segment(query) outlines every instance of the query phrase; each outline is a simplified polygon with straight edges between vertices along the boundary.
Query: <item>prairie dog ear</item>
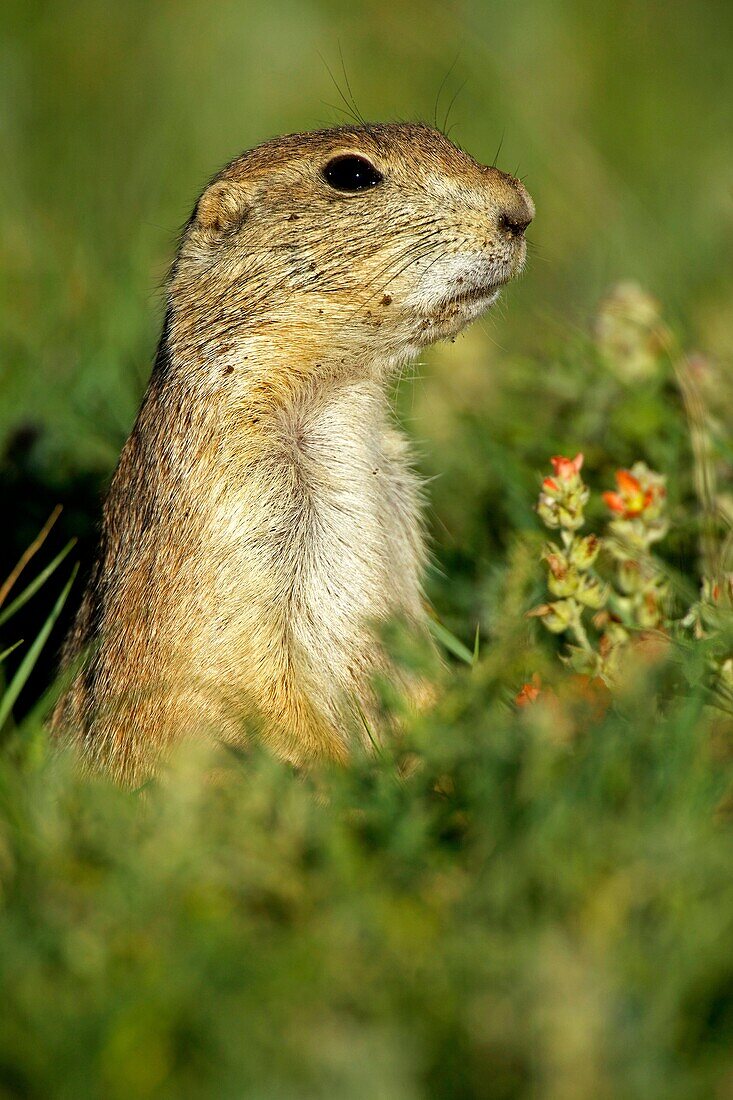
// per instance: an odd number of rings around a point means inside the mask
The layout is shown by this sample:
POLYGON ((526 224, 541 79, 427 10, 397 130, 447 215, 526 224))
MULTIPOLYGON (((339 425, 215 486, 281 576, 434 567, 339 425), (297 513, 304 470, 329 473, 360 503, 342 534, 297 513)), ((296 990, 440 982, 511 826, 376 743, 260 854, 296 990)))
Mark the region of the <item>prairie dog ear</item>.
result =
POLYGON ((196 209, 196 223, 203 229, 216 234, 225 234, 236 231, 246 218, 249 208, 250 198, 249 189, 239 182, 225 179, 214 182, 203 194, 199 200, 196 209))

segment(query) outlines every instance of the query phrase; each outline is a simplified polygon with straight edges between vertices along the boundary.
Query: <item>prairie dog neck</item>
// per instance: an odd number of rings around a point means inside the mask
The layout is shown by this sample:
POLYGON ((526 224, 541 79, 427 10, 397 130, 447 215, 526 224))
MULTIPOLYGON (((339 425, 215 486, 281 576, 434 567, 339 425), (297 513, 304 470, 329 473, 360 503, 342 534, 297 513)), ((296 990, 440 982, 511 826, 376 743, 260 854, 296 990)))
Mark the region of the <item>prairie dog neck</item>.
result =
MULTIPOLYGON (((372 623, 401 612, 417 620, 420 615, 419 572, 422 561, 417 481, 407 461, 407 446, 391 425, 387 399, 380 384, 367 378, 338 379, 314 396, 307 391, 273 413, 273 431, 260 440, 257 481, 263 489, 260 505, 268 514, 261 541, 241 540, 242 554, 249 557, 248 568, 266 560, 277 578, 276 589, 289 617, 289 640, 311 669, 320 668, 319 679, 349 681, 349 666, 360 666, 359 652, 372 623)), ((233 485, 230 502, 240 530, 252 527, 252 493, 233 485)), ((233 561, 232 572, 242 575, 233 561)))
POLYGON ((356 668, 364 671, 370 625, 398 613, 419 621, 421 613, 419 577, 423 559, 418 482, 410 467, 407 443, 393 428, 384 383, 354 374, 306 383, 282 404, 264 409, 259 385, 247 413, 251 421, 234 430, 220 452, 229 466, 214 486, 210 535, 222 549, 221 599, 241 603, 242 576, 257 577, 260 599, 252 592, 252 601, 279 607, 288 626, 282 637, 318 680, 322 700, 332 696, 326 684, 351 685, 356 668))

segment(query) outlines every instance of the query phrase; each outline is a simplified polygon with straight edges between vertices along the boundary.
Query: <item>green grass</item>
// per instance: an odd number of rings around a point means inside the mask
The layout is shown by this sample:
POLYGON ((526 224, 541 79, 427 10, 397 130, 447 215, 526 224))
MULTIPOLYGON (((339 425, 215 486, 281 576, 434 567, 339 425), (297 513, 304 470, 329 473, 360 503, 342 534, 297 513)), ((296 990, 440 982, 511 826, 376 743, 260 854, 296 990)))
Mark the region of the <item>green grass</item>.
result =
POLYGON ((315 778, 300 777, 263 755, 186 755, 163 784, 134 795, 77 776, 68 760, 49 758, 39 735, 22 734, 0 766, 3 904, 0 919, 0 976, 3 992, 0 1074, 7 1096, 305 1097, 540 1096, 707 1097, 730 1078, 733 1031, 731 760, 728 737, 693 689, 659 697, 650 681, 600 722, 514 713, 501 702, 502 665, 495 655, 471 672, 456 672, 436 712, 412 728, 403 755, 388 753, 315 778))
MULTIPOLYGON (((444 4, 234 3, 8 0, 1 26, 0 351, 0 578, 6 575, 58 502, 65 511, 0 610, 0 1097, 57 1098, 493 1098, 691 1100, 728 1096, 733 1078, 733 722, 708 694, 708 657, 719 658, 728 626, 723 616, 713 639, 673 647, 662 662, 641 664, 602 714, 561 668, 557 642, 524 613, 545 599, 542 528, 533 506, 550 454, 585 452, 590 530, 600 527, 599 491, 613 487, 613 470, 641 460, 668 477, 670 532, 660 547, 680 614, 696 597, 709 539, 699 472, 714 476, 715 543, 721 546, 733 512, 731 481, 733 234, 733 70, 729 64, 733 9, 725 2, 585 5, 578 0, 444 4), (42 721, 53 702, 57 647, 80 586, 68 587, 76 558, 88 565, 100 498, 145 383, 161 313, 160 286, 181 225, 203 181, 232 154, 271 134, 340 120, 322 54, 341 82, 340 45, 360 109, 370 117, 433 117, 437 92, 457 53, 438 106, 439 119, 466 77, 453 109, 454 135, 473 154, 523 176, 539 207, 527 273, 500 309, 454 344, 434 348, 394 397, 429 484, 433 558, 427 582, 447 663, 433 711, 404 719, 401 742, 339 770, 299 775, 255 747, 246 754, 189 747, 160 781, 132 794, 85 775, 48 744, 42 721), (612 283, 635 278, 661 299, 673 337, 645 377, 625 378, 593 336, 597 302, 612 283), (704 406, 691 431, 677 367, 690 359, 704 406), (521 711, 512 698, 534 672, 557 693, 521 711)), ((424 659, 397 635, 390 641, 400 661, 424 659)), ((402 711, 385 684, 385 706, 402 711)))

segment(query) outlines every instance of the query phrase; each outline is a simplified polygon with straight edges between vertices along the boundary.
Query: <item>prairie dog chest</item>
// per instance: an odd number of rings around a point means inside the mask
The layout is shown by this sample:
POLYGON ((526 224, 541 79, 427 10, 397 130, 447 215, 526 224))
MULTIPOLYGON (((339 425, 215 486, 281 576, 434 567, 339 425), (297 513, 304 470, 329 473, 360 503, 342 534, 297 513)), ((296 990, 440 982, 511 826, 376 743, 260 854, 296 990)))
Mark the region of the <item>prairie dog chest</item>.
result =
POLYGON ((294 601, 323 615, 326 600, 339 618, 349 613, 378 617, 389 613, 406 600, 410 603, 411 563, 419 534, 417 488, 408 460, 406 443, 390 424, 385 399, 377 388, 364 383, 341 388, 322 404, 313 408, 297 407, 284 422, 283 462, 292 464, 292 525, 285 535, 300 566, 293 591, 294 601))
POLYGON ((209 526, 214 544, 210 557, 216 560, 217 614, 210 625, 216 648, 224 647, 227 662, 233 652, 260 655, 277 651, 298 654, 321 685, 345 677, 368 659, 372 623, 399 614, 414 620, 422 618, 419 579, 423 562, 418 483, 410 468, 407 442, 390 424, 386 400, 376 386, 362 382, 338 388, 320 401, 306 400, 280 411, 266 450, 231 480, 217 504, 209 526))

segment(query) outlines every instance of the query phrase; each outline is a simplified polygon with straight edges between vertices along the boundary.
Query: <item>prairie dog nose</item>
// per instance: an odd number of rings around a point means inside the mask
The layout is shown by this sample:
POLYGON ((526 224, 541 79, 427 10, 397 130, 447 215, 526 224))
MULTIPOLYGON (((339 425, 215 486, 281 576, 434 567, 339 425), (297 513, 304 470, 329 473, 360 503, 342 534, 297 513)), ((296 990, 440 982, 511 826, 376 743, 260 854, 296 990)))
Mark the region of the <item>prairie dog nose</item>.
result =
POLYGON ((521 237, 532 220, 532 216, 527 205, 523 204, 521 208, 514 209, 510 212, 504 212, 499 216, 498 223, 501 230, 509 232, 514 237, 521 237))
POLYGON ((492 183, 497 192, 497 222, 499 229, 517 238, 521 237, 533 219, 535 212, 534 204, 524 185, 514 177, 495 168, 485 168, 485 172, 492 178, 492 183))

